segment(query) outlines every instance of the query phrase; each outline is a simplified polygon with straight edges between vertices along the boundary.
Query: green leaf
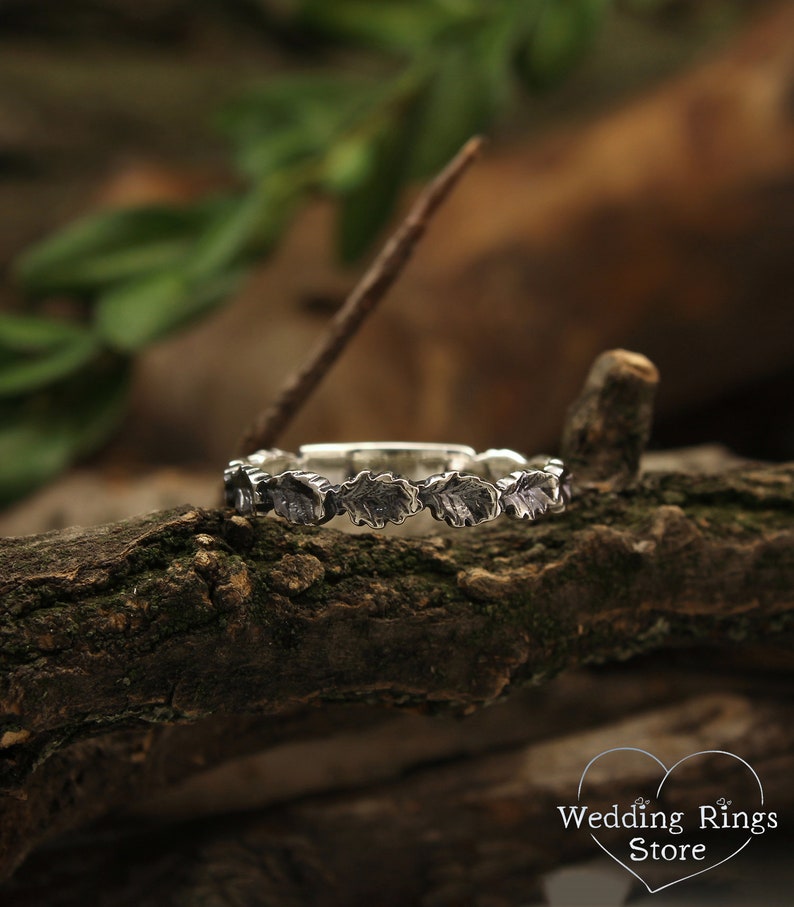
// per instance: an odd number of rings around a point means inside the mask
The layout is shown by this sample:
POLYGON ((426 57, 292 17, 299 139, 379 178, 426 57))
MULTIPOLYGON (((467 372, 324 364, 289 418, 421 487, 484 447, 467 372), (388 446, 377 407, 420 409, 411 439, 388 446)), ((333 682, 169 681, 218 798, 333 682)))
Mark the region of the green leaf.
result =
POLYGON ((333 72, 316 71, 277 76, 257 87, 249 90, 239 99, 227 105, 218 117, 218 125, 232 138, 243 139, 252 134, 261 135, 295 123, 316 122, 320 124, 339 118, 338 109, 367 86, 367 82, 359 77, 333 72))
POLYGON ((85 327, 78 323, 59 319, 4 313, 0 313, 0 349, 24 352, 44 350, 70 343, 85 335, 86 331, 85 327))
POLYGON ((283 134, 309 135, 317 140, 330 134, 371 96, 378 87, 369 80, 360 77, 332 72, 313 72, 276 77, 259 87, 249 91, 241 98, 224 109, 218 118, 218 125, 234 141, 243 145, 257 139, 272 139, 283 134))
POLYGON ((247 194, 229 201, 199 238, 184 260, 185 273, 195 282, 212 279, 223 271, 227 271, 256 254, 260 256, 267 251, 280 233, 302 188, 298 181, 272 179, 264 182, 247 194), (283 182, 285 192, 279 191, 283 182))
POLYGON ((242 276, 241 272, 225 273, 212 277, 204 276, 199 280, 192 280, 183 269, 154 274, 110 290, 98 299, 95 313, 98 332, 111 347, 126 352, 136 351, 149 344, 162 339, 215 306, 236 289, 242 276))
POLYGON ((43 351, 33 357, 17 356, 0 363, 0 397, 26 394, 66 377, 80 369, 96 356, 100 346, 98 337, 90 332, 84 332, 66 344, 43 351))
POLYGON ((432 67, 423 95, 416 143, 411 153, 411 176, 425 177, 436 172, 451 159, 467 139, 487 130, 494 118, 507 91, 507 75, 500 78, 492 68, 492 61, 486 54, 485 38, 489 36, 485 31, 478 36, 476 44, 459 42, 442 47, 435 52, 432 67))
POLYGON ((349 139, 341 141, 329 149, 325 161, 322 183, 324 188, 335 194, 343 194, 353 190, 366 176, 373 164, 371 143, 361 136, 354 136, 349 139))
POLYGON ((676 0, 622 0, 621 8, 621 12, 626 12, 630 14, 647 15, 651 16, 666 12, 675 5, 676 0))
POLYGON ((21 419, 17 422, 9 421, 7 417, 0 428, 0 505, 6 505, 25 496, 57 475, 67 466, 71 458, 72 443, 68 433, 64 432, 61 426, 48 425, 41 419, 21 419))
POLYGON ((411 53, 418 47, 428 45, 439 33, 449 26, 455 11, 454 4, 435 2, 431 0, 393 0, 374 2, 367 0, 304 0, 298 19, 299 25, 348 43, 403 53, 411 53))
POLYGON ((315 139, 308 131, 301 128, 299 124, 294 124, 288 127, 274 128, 273 132, 265 135, 250 134, 241 144, 236 157, 237 167, 251 179, 259 180, 309 161, 321 153, 330 138, 324 142, 320 139, 315 139))
POLYGON ((411 148, 414 137, 414 110, 409 109, 405 117, 383 129, 373 140, 369 152, 369 168, 362 178, 342 198, 338 217, 337 238, 339 256, 344 263, 353 262, 369 249, 393 212, 402 187, 407 179, 411 148))
POLYGON ((543 0, 527 42, 519 50, 516 57, 516 67, 524 82, 532 89, 545 89, 559 81, 581 57, 594 38, 609 0, 543 0))
POLYGON ((28 399, 0 406, 0 505, 5 505, 24 496, 56 476, 79 457, 91 452, 104 442, 116 428, 123 414, 129 385, 130 371, 128 361, 114 357, 98 363, 59 387, 56 392, 40 394, 28 399))
POLYGON ((382 92, 382 84, 369 80, 330 73, 287 76, 273 80, 226 109, 221 120, 222 127, 238 147, 237 159, 242 171, 259 180, 291 168, 295 172, 297 165, 323 159, 329 150, 376 107, 382 92))
POLYGON ((112 283, 177 262, 208 215, 200 205, 190 208, 174 208, 157 206, 109 210, 81 219, 26 252, 17 262, 17 274, 26 289, 37 294, 61 292, 87 293, 112 283))

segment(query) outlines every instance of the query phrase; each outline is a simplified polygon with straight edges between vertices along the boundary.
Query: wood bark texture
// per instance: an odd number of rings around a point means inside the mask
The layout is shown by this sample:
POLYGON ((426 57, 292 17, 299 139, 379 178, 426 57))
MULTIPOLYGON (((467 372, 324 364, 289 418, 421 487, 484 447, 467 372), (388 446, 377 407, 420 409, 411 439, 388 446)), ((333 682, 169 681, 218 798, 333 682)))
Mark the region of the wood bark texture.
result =
MULTIPOLYGON (((621 350, 598 362, 572 419, 586 407, 602 414, 588 432, 567 431, 566 454, 575 459, 602 440, 596 481, 581 480, 570 512, 535 526, 502 520, 475 530, 413 538, 343 534, 327 528, 297 528, 273 519, 252 521, 224 510, 179 509, 88 530, 71 530, 0 542, 0 865, 7 875, 33 846, 55 833, 207 765, 272 743, 325 734, 339 722, 353 727, 371 722, 382 706, 466 715, 521 685, 539 683, 575 666, 621 660, 652 650, 697 646, 739 651, 748 644, 789 644, 794 611, 794 465, 751 465, 717 475, 646 474, 628 489, 625 463, 636 463, 637 438, 645 438, 656 369, 621 350), (635 426, 633 431, 614 432, 614 424, 635 426)), ((332 820, 316 820, 317 835, 329 835, 322 858, 331 861, 373 830, 357 819, 349 841, 332 820)), ((781 733, 782 708, 772 703, 768 718, 781 733)), ((394 859, 394 874, 408 871, 388 848, 377 859, 394 859)), ((414 833, 405 826, 396 836, 404 842, 414 833)))

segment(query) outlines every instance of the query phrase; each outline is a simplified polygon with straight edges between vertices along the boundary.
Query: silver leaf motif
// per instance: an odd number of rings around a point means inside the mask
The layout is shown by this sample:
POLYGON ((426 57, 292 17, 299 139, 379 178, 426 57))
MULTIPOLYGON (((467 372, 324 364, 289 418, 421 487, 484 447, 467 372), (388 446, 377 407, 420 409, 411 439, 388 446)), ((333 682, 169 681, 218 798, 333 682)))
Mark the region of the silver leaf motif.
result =
POLYGON ((499 493, 494 485, 475 475, 463 475, 455 470, 429 477, 420 486, 420 499, 436 519, 444 520, 448 525, 459 528, 470 526, 495 519, 500 514, 499 501, 499 493))
POLYGON ((501 493, 501 501, 504 512, 517 518, 533 520, 548 512, 556 512, 564 508, 565 503, 562 497, 559 477, 543 470, 524 470, 514 472, 496 483, 501 493))
POLYGON ((564 510, 566 505, 570 502, 572 493, 572 486, 571 475, 565 466, 562 460, 555 458, 550 458, 543 467, 543 471, 556 476, 559 481, 560 487, 560 500, 558 505, 552 509, 552 513, 564 510))
POLYGON ((275 449, 258 451, 247 457, 230 461, 224 473, 226 503, 244 514, 275 512, 291 522, 304 525, 323 523, 346 511, 354 524, 380 529, 391 523, 400 524, 426 506, 434 517, 454 527, 471 526, 494 519, 502 512, 527 520, 564 510, 571 497, 571 476, 561 460, 542 456, 529 460, 511 450, 489 450, 480 455, 458 445, 365 442, 352 444, 306 445, 295 454, 275 449), (369 468, 342 482, 355 471, 354 463, 363 457, 369 468), (427 469, 442 470, 419 482, 414 475, 427 469), (399 461, 386 472, 380 461, 392 457, 399 461), (326 477, 313 470, 333 470, 326 477))
POLYGON ((275 513, 296 524, 305 525, 323 523, 335 516, 337 511, 333 497, 333 487, 328 480, 314 473, 296 470, 286 472, 267 478, 265 483, 275 513))
POLYGON ((355 525, 366 525, 374 529, 383 529, 387 522, 402 524, 407 518, 422 509, 418 490, 415 485, 405 479, 393 476, 389 473, 375 473, 365 469, 353 478, 341 484, 337 491, 340 509, 346 511, 355 525))
POLYGON ((228 506, 233 506, 239 514, 249 515, 257 512, 264 513, 270 510, 272 506, 268 495, 263 497, 259 490, 268 476, 257 467, 245 461, 237 460, 231 462, 224 471, 225 499, 228 506))

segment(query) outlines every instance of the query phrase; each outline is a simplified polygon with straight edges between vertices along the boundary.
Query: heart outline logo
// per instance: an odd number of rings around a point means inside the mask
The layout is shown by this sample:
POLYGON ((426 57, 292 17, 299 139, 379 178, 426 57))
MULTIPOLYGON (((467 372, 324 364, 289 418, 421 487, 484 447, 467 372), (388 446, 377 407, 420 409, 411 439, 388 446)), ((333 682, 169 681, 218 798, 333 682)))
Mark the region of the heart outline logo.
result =
MULTIPOLYGON (((581 802, 582 789, 587 772, 600 758, 615 752, 636 752, 648 756, 660 766, 664 774, 656 792, 657 800, 665 783, 673 771, 684 762, 695 757, 705 755, 722 755, 731 757, 744 765, 750 771, 758 786, 760 797, 760 805, 764 806, 764 792, 759 776, 748 762, 735 754, 721 750, 708 750, 692 753, 680 759, 668 769, 663 762, 650 752, 638 747, 614 747, 599 754, 591 759, 582 772, 577 793, 577 801, 581 802)), ((590 835, 593 840, 604 852, 643 884, 651 895, 653 894, 714 869, 732 859, 746 847, 752 839, 752 834, 733 852, 721 860, 698 871, 655 888, 653 888, 637 873, 616 856, 591 832, 590 835)))

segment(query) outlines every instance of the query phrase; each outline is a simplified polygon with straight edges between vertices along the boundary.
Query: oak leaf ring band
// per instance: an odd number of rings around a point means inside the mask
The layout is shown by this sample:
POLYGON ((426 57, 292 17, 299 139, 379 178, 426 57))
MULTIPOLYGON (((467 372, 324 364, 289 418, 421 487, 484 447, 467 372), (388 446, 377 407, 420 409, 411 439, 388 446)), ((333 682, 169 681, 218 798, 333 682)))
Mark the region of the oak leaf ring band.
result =
POLYGON ((354 524, 382 530, 387 523, 402 524, 408 517, 426 509, 434 518, 454 527, 472 526, 495 519, 501 514, 529 521, 564 510, 570 498, 570 475, 560 459, 545 457, 529 460, 512 450, 491 448, 480 454, 468 446, 409 442, 360 442, 302 445, 295 454, 277 449, 261 450, 244 458, 232 460, 224 471, 226 503, 244 515, 273 513, 299 525, 319 525, 346 512, 354 524))

